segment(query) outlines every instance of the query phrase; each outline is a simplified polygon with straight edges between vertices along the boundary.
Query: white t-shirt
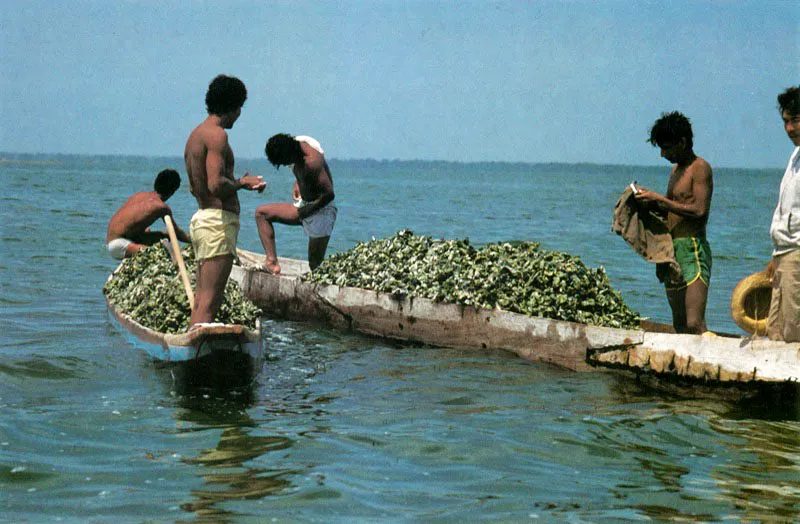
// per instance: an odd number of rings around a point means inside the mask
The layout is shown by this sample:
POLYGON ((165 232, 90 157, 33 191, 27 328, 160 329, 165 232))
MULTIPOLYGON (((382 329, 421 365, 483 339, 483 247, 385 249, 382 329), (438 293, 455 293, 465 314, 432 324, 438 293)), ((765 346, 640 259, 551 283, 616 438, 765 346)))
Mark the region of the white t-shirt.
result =
POLYGON ((781 255, 800 248, 800 147, 796 147, 791 156, 780 186, 779 201, 773 215, 770 232, 774 247, 773 256, 781 255))

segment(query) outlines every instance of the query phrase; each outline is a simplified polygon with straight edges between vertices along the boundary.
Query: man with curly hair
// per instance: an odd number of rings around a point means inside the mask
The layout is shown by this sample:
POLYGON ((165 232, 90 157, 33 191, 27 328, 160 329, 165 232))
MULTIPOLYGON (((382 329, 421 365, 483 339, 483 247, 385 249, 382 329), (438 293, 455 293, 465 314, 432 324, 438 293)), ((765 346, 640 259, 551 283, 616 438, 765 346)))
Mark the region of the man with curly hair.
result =
POLYGON ((292 193, 293 203, 273 203, 260 206, 256 209, 255 217, 260 238, 266 254, 265 270, 276 275, 281 270, 276 253, 274 223, 290 225, 302 225, 308 239, 308 257, 309 265, 312 270, 319 266, 324 258, 337 215, 337 208, 333 201, 335 197, 331 173, 324 156, 324 152, 318 141, 308 136, 293 136, 282 133, 271 137, 266 144, 265 151, 268 160, 277 168, 282 165, 289 165, 295 177, 292 193))
POLYGON ((665 216, 665 222, 672 237, 675 257, 681 268, 682 278, 677 284, 669 279, 665 283, 667 297, 672 311, 673 325, 677 333, 703 334, 707 331, 705 313, 712 266, 712 252, 706 237, 706 228, 710 210, 713 187, 712 169, 708 162, 694 153, 692 128, 689 119, 679 111, 662 114, 651 129, 649 143, 660 148, 662 157, 673 164, 666 194, 662 195, 639 186, 635 197, 637 202, 653 209, 665 216))
POLYGON ((185 148, 184 157, 192 194, 196 198, 199 209, 191 218, 190 233, 197 263, 197 270, 194 308, 191 315, 190 325, 213 322, 224 298, 224 292, 232 267, 238 238, 240 206, 237 192, 241 189, 262 191, 267 186, 262 177, 245 174, 238 179, 234 178, 234 154, 228 142, 227 129, 231 129, 239 117, 247 95, 244 83, 237 78, 220 74, 211 81, 205 98, 208 117, 190 133, 185 148))
POLYGON ((795 147, 791 155, 781 182, 778 203, 774 212, 770 229, 770 233, 774 248, 771 261, 766 271, 772 282, 772 291, 770 308, 767 324, 767 336, 773 340, 782 340, 788 342, 800 342, 800 85, 788 88, 777 97, 778 105, 786 132, 795 147))

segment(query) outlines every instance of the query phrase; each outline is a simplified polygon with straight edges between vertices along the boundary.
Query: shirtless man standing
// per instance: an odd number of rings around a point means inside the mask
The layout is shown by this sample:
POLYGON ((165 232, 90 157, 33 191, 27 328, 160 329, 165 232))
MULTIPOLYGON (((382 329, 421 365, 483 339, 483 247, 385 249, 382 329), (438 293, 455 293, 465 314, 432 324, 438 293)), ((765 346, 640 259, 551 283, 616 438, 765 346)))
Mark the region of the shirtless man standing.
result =
POLYGON ((705 312, 712 265, 712 252, 706 237, 706 226, 709 215, 713 189, 712 168, 706 161, 693 152, 693 134, 689 119, 679 112, 663 113, 652 127, 649 142, 660 148, 662 157, 674 164, 671 172, 666 195, 662 195, 639 186, 635 197, 638 202, 651 206, 666 214, 666 224, 671 233, 676 259, 682 270, 683 282, 676 286, 667 282, 666 292, 673 316, 673 325, 677 333, 702 334, 706 332, 705 312))
POLYGON ((315 269, 323 260, 336 219, 337 209, 333 201, 335 197, 331 174, 324 156, 324 152, 318 141, 308 136, 293 136, 286 134, 278 134, 271 137, 266 144, 265 152, 269 161, 276 166, 289 165, 296 179, 292 191, 293 203, 274 203, 258 206, 255 215, 259 236, 266 253, 265 270, 277 275, 281 270, 276 253, 273 222, 289 225, 302 225, 308 239, 308 258, 310 269, 315 269))
MULTIPOLYGON (((108 225, 106 241, 108 250, 112 257, 120 259, 131 256, 143 248, 154 244, 167 237, 167 232, 155 231, 150 231, 149 227, 157 220, 167 215, 172 216, 172 212, 166 201, 176 192, 180 185, 180 177, 176 170, 166 169, 157 174, 154 184, 154 191, 144 192, 137 192, 128 199, 111 218, 108 225)), ((190 242, 189 236, 175 224, 176 237, 183 242, 190 242)))
POLYGON ((246 88, 238 78, 219 75, 210 83, 206 96, 206 105, 209 116, 192 131, 186 143, 184 157, 192 193, 197 200, 199 209, 191 219, 190 232, 197 262, 197 272, 194 307, 189 325, 213 322, 224 298, 224 290, 232 268, 238 238, 240 205, 237 194, 238 189, 256 190, 262 192, 266 185, 262 177, 245 175, 238 179, 234 179, 234 156, 228 141, 227 129, 231 129, 238 118, 247 96, 246 88))

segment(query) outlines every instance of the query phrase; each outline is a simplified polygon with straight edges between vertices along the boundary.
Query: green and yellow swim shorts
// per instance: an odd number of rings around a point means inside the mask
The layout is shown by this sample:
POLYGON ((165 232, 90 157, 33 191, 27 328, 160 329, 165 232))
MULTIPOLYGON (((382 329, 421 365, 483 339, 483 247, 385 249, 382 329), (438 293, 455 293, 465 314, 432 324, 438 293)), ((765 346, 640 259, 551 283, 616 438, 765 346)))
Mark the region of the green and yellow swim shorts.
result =
POLYGON ((712 266, 712 252, 709 243, 705 238, 695 237, 682 237, 678 238, 673 238, 673 244, 675 257, 682 270, 683 283, 678 285, 666 285, 667 289, 674 290, 678 290, 687 287, 699 279, 708 287, 709 286, 712 266))

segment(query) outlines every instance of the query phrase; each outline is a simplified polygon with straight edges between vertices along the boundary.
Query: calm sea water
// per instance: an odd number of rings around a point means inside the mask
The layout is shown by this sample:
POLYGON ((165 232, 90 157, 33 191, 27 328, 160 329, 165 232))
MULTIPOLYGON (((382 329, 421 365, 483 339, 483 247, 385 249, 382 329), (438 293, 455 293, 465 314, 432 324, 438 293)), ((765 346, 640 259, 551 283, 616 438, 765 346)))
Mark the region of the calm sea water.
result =
MULTIPOLYGON (((700 521, 790 521, 800 513, 800 407, 682 398, 645 388, 626 375, 606 373, 577 374, 522 360, 503 352, 401 346, 299 323, 265 320, 269 360, 255 388, 239 394, 177 392, 167 371, 156 369, 109 323, 100 287, 115 265, 104 250, 106 220, 132 192, 150 189, 155 173, 169 166, 184 172, 179 158, 40 157, 5 154, 0 167, 0 521, 197 522, 557 521, 586 522, 653 520, 700 521)), ((610 231, 611 212, 617 196, 631 180, 663 192, 669 167, 332 161, 340 216, 330 245, 333 252, 404 229, 441 238, 468 238, 475 244, 516 239, 533 240, 580 257, 588 266, 603 266, 631 306, 652 319, 669 322, 668 306, 651 268, 610 231)), ((729 295, 739 279, 766 266, 770 250, 768 229, 781 171, 720 169, 715 172, 715 191, 709 230, 715 258, 707 321, 712 330, 738 332, 729 314, 729 295)), ((291 176, 256 160, 240 162, 236 169, 266 176, 271 186, 264 194, 241 193, 244 225, 239 242, 245 249, 261 249, 251 216, 256 205, 290 196, 291 176)), ((304 258, 306 241, 299 228, 278 227, 280 255, 304 258)), ((195 205, 185 184, 170 201, 179 224, 186 228, 195 205)))

